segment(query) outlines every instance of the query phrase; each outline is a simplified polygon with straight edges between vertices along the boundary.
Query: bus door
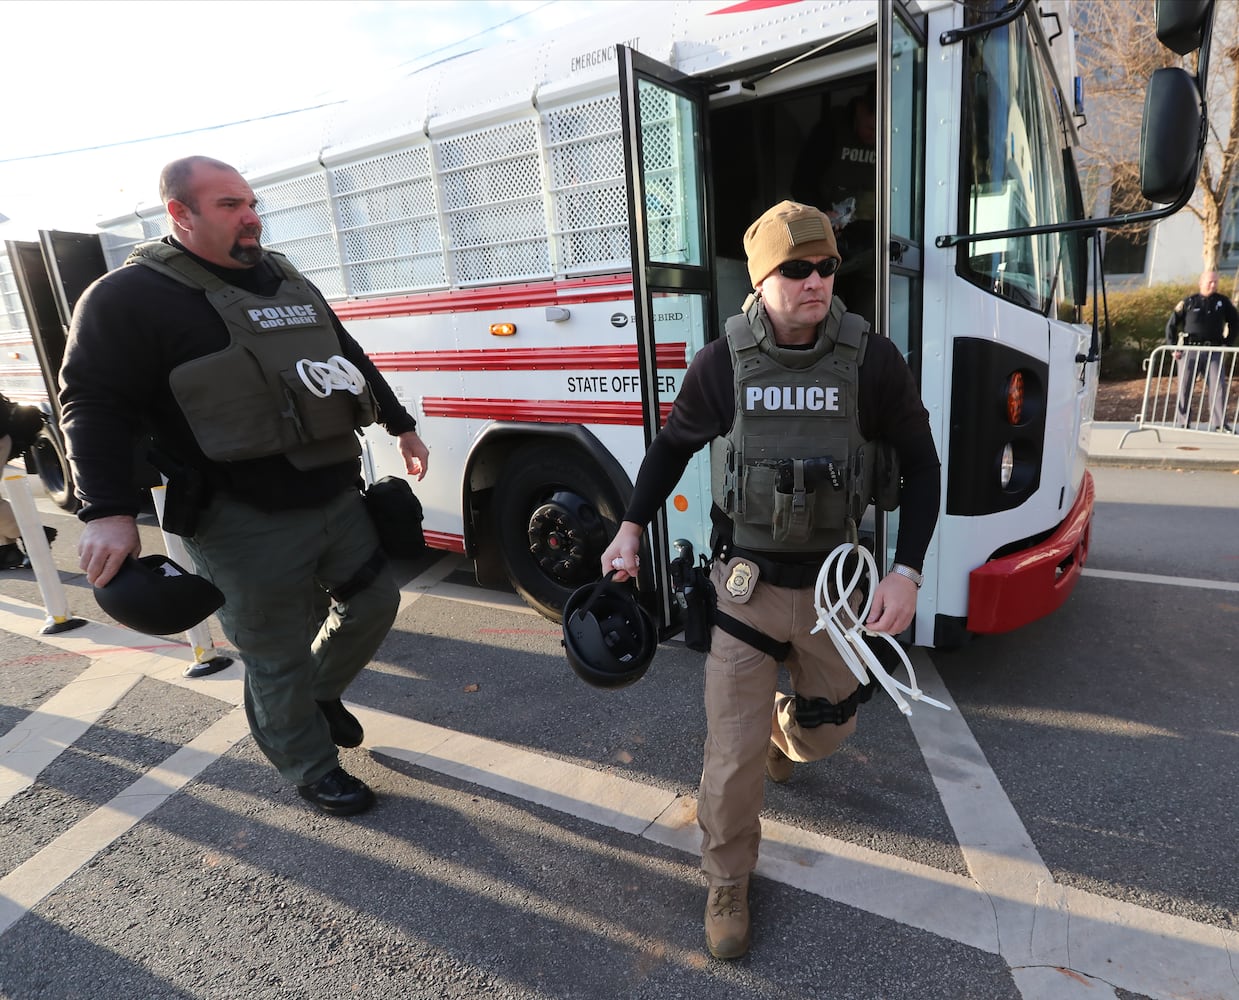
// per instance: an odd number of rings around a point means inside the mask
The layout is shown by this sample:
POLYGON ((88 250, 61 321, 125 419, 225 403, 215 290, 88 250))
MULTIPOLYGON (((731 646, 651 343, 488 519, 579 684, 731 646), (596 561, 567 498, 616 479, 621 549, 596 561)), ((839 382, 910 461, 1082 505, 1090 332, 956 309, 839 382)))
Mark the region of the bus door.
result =
MULTIPOLYGON (((877 324, 903 352, 920 386, 922 382, 923 242, 925 154, 924 133, 926 26, 924 16, 911 14, 903 0, 879 7, 877 95, 878 113, 877 147, 879 171, 878 189, 889 194, 877 204, 878 246, 889 246, 889 254, 876 254, 877 324)), ((893 563, 899 512, 876 511, 875 550, 883 569, 893 563)))
MULTIPOLYGON (((633 276, 635 321, 638 343, 645 440, 647 447, 665 420, 689 362, 711 337, 712 316, 713 254, 708 217, 710 198, 705 85, 622 45, 617 47, 633 276)), ((669 563, 677 554, 676 541, 687 540, 699 555, 708 552, 710 499, 708 453, 705 448, 694 457, 667 504, 657 516, 648 536, 650 566, 642 566, 641 585, 654 584, 662 627, 675 621, 669 563)))
POLYGON ((48 396, 49 422, 32 447, 31 455, 39 477, 49 497, 61 507, 72 510, 78 506, 59 428, 58 381, 72 309, 83 291, 107 270, 98 235, 57 231, 40 231, 40 242, 12 241, 6 245, 48 396))

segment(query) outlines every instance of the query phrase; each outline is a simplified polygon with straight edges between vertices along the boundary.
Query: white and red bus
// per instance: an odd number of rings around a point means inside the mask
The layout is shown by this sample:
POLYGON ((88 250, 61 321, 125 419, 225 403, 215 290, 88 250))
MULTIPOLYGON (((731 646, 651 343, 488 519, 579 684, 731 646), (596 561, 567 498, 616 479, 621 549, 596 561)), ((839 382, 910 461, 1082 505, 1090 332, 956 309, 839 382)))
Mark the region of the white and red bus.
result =
MULTIPOLYGON (((796 165, 819 118, 873 87, 880 117, 873 169, 875 256, 870 320, 901 347, 917 374, 943 462, 943 508, 926 563, 913 642, 941 646, 1019 626, 1051 612, 1069 595, 1087 555, 1094 492, 1085 465, 1099 362, 1096 329, 1074 321, 1084 300, 1088 261, 1074 152, 1079 123, 1070 0, 954 3, 943 0, 653 3, 602 7, 597 17, 546 38, 482 49, 409 75, 387 93, 300 116, 273 138, 248 129, 185 149, 236 163, 258 193, 266 244, 285 253, 315 282, 415 416, 435 459, 418 489, 429 545, 471 557, 483 584, 508 580, 530 605, 553 618, 576 587, 597 578, 599 558, 625 508, 639 462, 674 399, 687 364, 747 296, 741 233, 765 208, 790 195, 796 165)), ((650 533, 643 588, 670 630, 676 621, 667 568, 677 539, 708 551, 709 475, 704 451, 692 464, 650 533)), ((107 266, 118 266, 134 243, 166 233, 163 210, 155 203, 100 226, 107 266)), ((364 435, 367 477, 404 474, 395 443, 380 430, 364 435)), ((897 511, 871 525, 880 562, 891 555, 897 511)))

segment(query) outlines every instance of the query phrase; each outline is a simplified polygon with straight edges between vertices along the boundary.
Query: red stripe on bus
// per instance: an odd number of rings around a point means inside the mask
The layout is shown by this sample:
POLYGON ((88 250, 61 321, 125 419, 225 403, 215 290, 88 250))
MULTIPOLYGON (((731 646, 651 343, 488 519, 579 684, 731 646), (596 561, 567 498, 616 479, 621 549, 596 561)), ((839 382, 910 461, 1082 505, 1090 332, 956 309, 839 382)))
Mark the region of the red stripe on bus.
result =
POLYGON ((446 290, 381 298, 348 300, 332 303, 332 309, 342 321, 451 312, 462 312, 577 304, 613 300, 627 312, 631 309, 632 281, 626 276, 565 279, 560 281, 446 290))
MULTIPOLYGON (((558 423, 607 424, 642 426, 642 405, 639 401, 557 400, 536 400, 438 397, 426 397, 420 403, 421 412, 428 417, 440 417, 558 423)), ((665 422, 672 403, 660 403, 660 419, 665 422)))
POLYGON ((427 530, 423 532, 426 544, 428 548, 461 554, 465 553, 464 539, 461 535, 427 530))
POLYGON ((800 0, 741 0, 743 1, 729 6, 708 12, 709 16, 725 14, 751 12, 779 6, 787 6, 800 0))
MULTIPOLYGON (((370 357, 378 369, 385 371, 566 370, 574 369, 595 370, 636 369, 639 364, 636 346, 599 345, 589 346, 534 348, 506 348, 498 346, 490 350, 465 350, 386 352, 371 353, 370 357)), ((659 344, 656 349, 656 364, 661 369, 683 369, 687 367, 687 343, 659 344)))

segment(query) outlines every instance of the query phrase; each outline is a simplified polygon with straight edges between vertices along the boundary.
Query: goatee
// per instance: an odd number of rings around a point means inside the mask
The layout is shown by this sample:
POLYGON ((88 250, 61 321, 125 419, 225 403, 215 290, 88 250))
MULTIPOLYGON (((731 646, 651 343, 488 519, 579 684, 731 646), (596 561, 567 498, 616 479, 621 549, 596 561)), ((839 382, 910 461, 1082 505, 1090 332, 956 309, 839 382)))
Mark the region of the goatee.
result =
POLYGON ((230 251, 230 256, 235 260, 247 266, 255 266, 262 261, 264 251, 261 245, 243 246, 239 244, 234 244, 230 251))

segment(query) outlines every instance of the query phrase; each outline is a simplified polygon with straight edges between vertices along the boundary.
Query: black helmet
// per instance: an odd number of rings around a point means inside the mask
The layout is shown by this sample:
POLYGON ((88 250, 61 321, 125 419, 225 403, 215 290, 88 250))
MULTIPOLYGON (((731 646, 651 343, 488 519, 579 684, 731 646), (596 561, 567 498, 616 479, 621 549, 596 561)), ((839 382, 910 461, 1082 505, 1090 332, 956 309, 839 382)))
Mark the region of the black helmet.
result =
POLYGON ((630 684, 641 678, 648 668, 657 646, 657 630, 649 614, 638 604, 633 587, 612 581, 613 572, 601 580, 578 588, 568 599, 563 612, 563 643, 570 665, 579 677, 595 687, 616 688, 630 684))
POLYGON ((93 588, 95 598, 100 608, 118 622, 137 631, 154 635, 172 635, 192 628, 224 605, 224 594, 205 578, 191 573, 166 556, 152 555, 139 558, 127 557, 120 569, 105 586, 93 588))

